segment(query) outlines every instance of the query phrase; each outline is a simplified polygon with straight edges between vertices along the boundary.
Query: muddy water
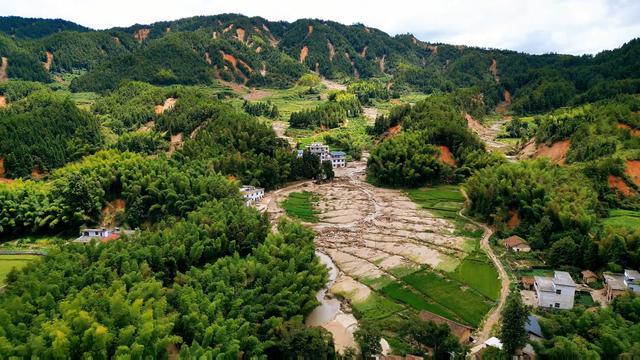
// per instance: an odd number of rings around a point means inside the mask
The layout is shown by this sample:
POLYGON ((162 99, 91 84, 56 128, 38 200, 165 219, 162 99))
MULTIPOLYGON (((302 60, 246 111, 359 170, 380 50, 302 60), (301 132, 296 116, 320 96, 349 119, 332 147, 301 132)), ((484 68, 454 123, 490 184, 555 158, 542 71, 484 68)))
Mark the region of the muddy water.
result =
POLYGON ((329 270, 329 279, 325 288, 324 288, 317 293, 316 298, 321 304, 310 313, 306 320, 306 324, 309 326, 321 326, 326 324, 335 319, 336 316, 341 312, 340 307, 340 301, 334 298, 328 298, 326 295, 329 289, 335 283, 338 272, 337 268, 329 256, 316 250, 316 255, 320 260, 329 270))
POLYGON ((339 271, 329 256, 323 253, 316 251, 316 255, 319 257, 320 261, 328 267, 329 271, 329 280, 326 287, 317 293, 317 299, 321 304, 309 314, 306 320, 307 326, 321 326, 328 330, 333 336, 336 351, 342 352, 347 348, 358 348, 353 335, 357 325, 357 321, 351 313, 346 313, 342 311, 340 301, 332 297, 328 297, 327 293, 335 282, 339 271))

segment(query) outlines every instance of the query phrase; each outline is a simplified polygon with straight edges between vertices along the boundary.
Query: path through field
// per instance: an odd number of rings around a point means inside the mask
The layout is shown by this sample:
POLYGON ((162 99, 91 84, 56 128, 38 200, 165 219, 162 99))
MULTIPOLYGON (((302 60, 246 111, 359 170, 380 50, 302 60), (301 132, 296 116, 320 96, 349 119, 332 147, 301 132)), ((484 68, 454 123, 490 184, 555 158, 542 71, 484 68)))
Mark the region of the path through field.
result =
MULTIPOLYGON (((491 337, 491 330, 500 320, 502 310, 509 292, 509 287, 510 283, 508 275, 502 263, 495 254, 489 242, 489 240, 493 233, 493 230, 485 224, 479 223, 464 215, 462 209, 459 213, 460 216, 464 218, 483 229, 484 233, 480 244, 481 248, 485 251, 498 271, 501 284, 500 291, 500 295, 497 306, 495 306, 485 318, 482 328, 477 331, 474 338, 476 340, 476 344, 482 344, 491 337)), ((464 189, 460 189, 466 200, 468 201, 468 197, 464 189)))

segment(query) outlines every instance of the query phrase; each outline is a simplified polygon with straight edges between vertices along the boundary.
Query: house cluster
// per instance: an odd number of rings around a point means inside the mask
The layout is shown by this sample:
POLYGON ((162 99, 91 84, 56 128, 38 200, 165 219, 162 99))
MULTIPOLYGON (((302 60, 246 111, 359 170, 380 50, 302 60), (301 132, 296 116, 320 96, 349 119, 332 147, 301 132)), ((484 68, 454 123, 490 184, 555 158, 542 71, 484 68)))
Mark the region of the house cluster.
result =
POLYGON ((534 287, 537 299, 536 304, 539 307, 559 309, 572 309, 574 305, 574 298, 577 285, 573 280, 568 272, 560 271, 554 271, 553 277, 534 276, 534 287))
POLYGON ((260 188, 252 186, 247 185, 243 185, 240 189, 240 191, 245 201, 245 206, 250 206, 260 201, 264 197, 265 193, 264 188, 260 188))
POLYGON ((122 235, 131 235, 136 231, 130 230, 122 230, 116 227, 117 228, 94 228, 96 229, 87 228, 80 231, 80 236, 72 242, 85 244, 90 243, 92 239, 96 239, 100 242, 107 242, 118 239, 122 235))
POLYGON ((628 290, 636 293, 640 293, 640 271, 626 269, 623 274, 615 273, 604 273, 603 275, 605 283, 607 301, 610 302, 616 297, 622 294, 628 290))
MULTIPOLYGON (((333 168, 346 167, 346 153, 339 151, 330 151, 329 145, 325 145, 319 142, 315 142, 305 147, 305 150, 309 151, 312 154, 319 156, 321 162, 327 161, 331 161, 332 166, 333 168)), ((297 156, 302 157, 304 153, 304 150, 297 150, 297 156)))

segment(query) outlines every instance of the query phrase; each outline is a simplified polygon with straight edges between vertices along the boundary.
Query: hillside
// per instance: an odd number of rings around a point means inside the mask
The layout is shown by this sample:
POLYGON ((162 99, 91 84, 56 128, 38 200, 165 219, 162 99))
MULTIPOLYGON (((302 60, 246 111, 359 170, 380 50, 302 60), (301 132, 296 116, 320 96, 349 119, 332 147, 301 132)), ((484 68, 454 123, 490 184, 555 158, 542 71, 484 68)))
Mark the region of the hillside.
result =
MULTIPOLYGON (((512 109, 519 113, 540 113, 562 106, 593 101, 623 93, 636 93, 640 87, 640 40, 634 40, 617 49, 603 52, 595 56, 531 55, 511 51, 436 44, 420 41, 410 34, 393 36, 361 24, 347 26, 331 21, 304 19, 293 22, 272 22, 259 17, 252 18, 233 14, 222 14, 98 31, 91 31, 51 20, 33 20, 32 25, 20 27, 21 39, 3 38, 0 55, 9 59, 8 77, 29 80, 41 80, 47 77, 37 59, 44 64, 47 72, 89 71, 72 82, 72 89, 79 91, 105 91, 115 88, 121 80, 136 80, 159 84, 207 84, 219 80, 230 81, 251 86, 289 87, 305 70, 311 70, 331 79, 384 77, 398 90, 409 88, 425 92, 450 91, 458 87, 478 87, 484 95, 484 100, 490 108, 507 97, 513 98, 512 109), (57 29, 49 34, 40 27, 57 29)), ((14 23, 21 23, 15 18, 2 18, 14 23)), ((0 29, 8 35, 16 29, 0 29)))

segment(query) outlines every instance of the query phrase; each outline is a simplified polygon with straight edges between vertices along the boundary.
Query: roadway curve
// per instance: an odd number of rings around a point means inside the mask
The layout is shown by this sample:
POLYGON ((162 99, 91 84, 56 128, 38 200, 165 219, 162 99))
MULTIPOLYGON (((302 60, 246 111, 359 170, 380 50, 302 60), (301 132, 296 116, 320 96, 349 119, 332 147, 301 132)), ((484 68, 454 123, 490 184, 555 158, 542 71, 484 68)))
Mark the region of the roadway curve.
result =
MULTIPOLYGON (((484 232, 480 245, 485 251, 497 269, 501 283, 500 297, 497 304, 486 316, 482 328, 477 331, 474 338, 476 339, 476 344, 481 344, 490 338, 491 331, 495 324, 499 322, 501 317, 501 313, 509 293, 509 289, 510 283, 508 275, 501 261, 496 255, 490 245, 489 240, 493 233, 493 230, 485 224, 477 222, 463 214, 464 208, 459 211, 459 215, 463 218, 469 221, 475 225, 483 228, 484 232)), ((469 199, 467 194, 463 188, 460 189, 468 204, 469 199)))

